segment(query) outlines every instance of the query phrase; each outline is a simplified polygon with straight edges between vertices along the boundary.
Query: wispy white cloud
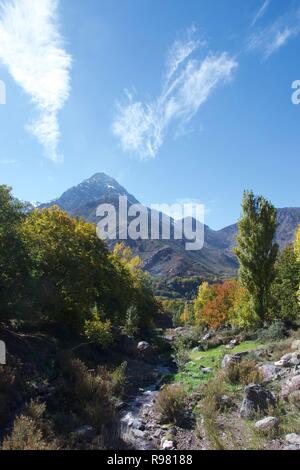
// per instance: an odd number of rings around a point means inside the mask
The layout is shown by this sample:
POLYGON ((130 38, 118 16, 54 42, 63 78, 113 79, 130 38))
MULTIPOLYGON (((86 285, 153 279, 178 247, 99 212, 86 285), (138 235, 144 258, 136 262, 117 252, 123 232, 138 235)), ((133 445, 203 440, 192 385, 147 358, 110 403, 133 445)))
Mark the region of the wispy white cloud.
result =
POLYGON ((290 39, 300 34, 300 9, 295 10, 293 9, 277 19, 274 23, 264 28, 260 28, 251 35, 248 41, 248 49, 253 50, 261 50, 264 58, 266 59, 270 57, 270 56, 288 43, 290 39))
POLYGON ((175 42, 168 54, 165 77, 161 93, 157 98, 149 102, 135 100, 133 94, 126 93, 128 101, 126 104, 118 104, 116 116, 113 125, 113 134, 120 139, 123 151, 137 154, 142 159, 155 157, 163 143, 169 126, 175 121, 180 126, 185 125, 196 115, 200 108, 217 86, 230 80, 237 65, 236 60, 224 52, 217 54, 209 54, 203 59, 197 58, 196 54, 203 43, 194 37, 195 31, 193 27, 187 33, 183 39, 175 42))
POLYGON ((58 146, 60 135, 58 120, 58 114, 68 99, 70 91, 70 79, 71 57, 64 49, 63 41, 58 28, 58 0, 6 0, 1 3, 0 18, 0 61, 7 66, 9 73, 15 81, 30 97, 36 108, 36 118, 26 127, 44 147, 46 156, 54 161, 62 159, 58 152, 58 146))
POLYGON ((270 4, 270 0, 264 0, 263 4, 261 6, 257 12, 256 13, 251 24, 252 27, 256 25, 256 24, 265 14, 270 4))

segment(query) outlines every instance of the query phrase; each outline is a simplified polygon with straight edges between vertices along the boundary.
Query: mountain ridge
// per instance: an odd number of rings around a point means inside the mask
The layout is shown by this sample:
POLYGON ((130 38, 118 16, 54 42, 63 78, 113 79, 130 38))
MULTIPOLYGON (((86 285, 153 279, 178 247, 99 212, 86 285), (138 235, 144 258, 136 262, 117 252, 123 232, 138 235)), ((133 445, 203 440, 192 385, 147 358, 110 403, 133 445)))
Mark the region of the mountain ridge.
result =
MULTIPOLYGON (((167 278, 200 276, 210 281, 236 276, 238 265, 232 250, 235 243, 235 236, 239 228, 236 223, 215 231, 204 224, 204 247, 199 251, 185 251, 184 240, 127 240, 126 242, 132 249, 135 255, 139 255, 143 260, 145 270, 149 271, 152 275, 167 278)), ((59 197, 47 203, 39 205, 39 208, 57 205, 74 217, 82 217, 89 222, 97 224, 96 209, 100 204, 106 203, 113 204, 117 210, 118 206, 119 196, 127 196, 129 205, 140 202, 113 178, 104 173, 96 173, 96 174, 67 190, 59 197)), ((281 249, 292 241, 297 226, 300 222, 300 208, 296 207, 278 209, 278 227, 276 235, 276 239, 281 249)))

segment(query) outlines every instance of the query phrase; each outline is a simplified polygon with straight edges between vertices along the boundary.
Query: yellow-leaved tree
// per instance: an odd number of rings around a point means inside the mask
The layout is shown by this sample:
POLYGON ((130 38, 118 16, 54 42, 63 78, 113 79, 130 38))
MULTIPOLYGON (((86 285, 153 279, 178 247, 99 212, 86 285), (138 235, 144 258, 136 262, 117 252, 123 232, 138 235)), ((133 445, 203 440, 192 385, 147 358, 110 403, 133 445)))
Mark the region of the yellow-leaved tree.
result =
POLYGON ((196 299, 194 303, 194 314, 195 324, 198 325, 204 322, 203 314, 203 311, 208 301, 213 297, 213 293, 212 289, 209 285, 208 282, 203 282, 199 287, 198 294, 196 299))

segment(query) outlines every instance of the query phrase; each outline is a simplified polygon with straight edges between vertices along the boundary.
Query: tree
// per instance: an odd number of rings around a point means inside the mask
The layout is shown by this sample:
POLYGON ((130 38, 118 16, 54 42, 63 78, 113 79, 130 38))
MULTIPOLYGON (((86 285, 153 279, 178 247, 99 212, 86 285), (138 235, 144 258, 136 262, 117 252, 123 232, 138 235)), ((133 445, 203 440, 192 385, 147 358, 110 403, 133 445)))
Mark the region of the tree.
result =
POLYGON ((297 292, 299 287, 300 271, 300 259, 298 262, 296 254, 292 246, 287 246, 281 253, 275 266, 276 272, 276 276, 271 288, 272 298, 272 317, 276 319, 285 320, 296 320, 300 315, 300 307, 298 303, 297 292))
POLYGON ((203 321, 203 311, 208 301, 214 296, 213 289, 209 286, 208 282, 204 282, 199 286, 198 295, 194 302, 194 312, 195 324, 198 325, 202 323, 203 321))
POLYGON ((74 329, 82 331, 85 320, 90 320, 91 312, 95 305, 103 312, 101 320, 109 320, 113 323, 120 325, 125 321, 125 316, 133 294, 133 289, 131 277, 121 265, 114 262, 104 243, 97 237, 95 227, 81 220, 74 219, 57 207, 53 207, 49 209, 35 210, 29 214, 23 224, 23 235, 26 240, 32 263, 32 276, 34 288, 33 309, 46 319, 64 323, 74 329))
POLYGON ((242 285, 247 289, 253 300, 255 312, 262 323, 265 319, 268 308, 270 296, 270 288, 275 276, 275 270, 274 266, 277 256, 278 250, 278 246, 274 241, 275 234, 277 226, 277 212, 273 205, 261 196, 254 196, 253 191, 245 191, 242 204, 242 214, 238 224, 239 229, 239 233, 236 238, 238 246, 233 249, 240 263, 239 276, 242 285))
POLYGON ((24 290, 29 278, 29 262, 25 245, 21 235, 21 230, 22 224, 25 218, 25 207, 11 195, 11 189, 6 186, 0 186, 0 304, 2 317, 13 314, 16 316, 18 310, 23 311, 22 304, 24 290))
MULTIPOLYGON (((295 244, 294 247, 297 258, 297 259, 300 263, 300 223, 296 232, 295 240, 295 244)), ((300 303, 300 280, 299 282, 298 299, 299 305, 300 303)))
POLYGON ((234 304, 237 289, 241 288, 240 287, 239 282, 235 280, 228 280, 223 283, 212 286, 212 294, 210 298, 205 305, 203 309, 202 316, 203 320, 209 327, 213 328, 217 328, 229 321, 229 316, 234 304))

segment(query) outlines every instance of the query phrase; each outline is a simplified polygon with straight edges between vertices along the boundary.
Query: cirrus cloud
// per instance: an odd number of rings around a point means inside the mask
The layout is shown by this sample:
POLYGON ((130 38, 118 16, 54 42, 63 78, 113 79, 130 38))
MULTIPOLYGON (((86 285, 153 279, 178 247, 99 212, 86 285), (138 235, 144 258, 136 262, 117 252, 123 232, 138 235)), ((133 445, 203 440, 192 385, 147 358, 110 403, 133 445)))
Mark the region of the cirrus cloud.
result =
POLYGON ((190 27, 183 39, 177 40, 169 51, 164 82, 161 93, 157 98, 148 102, 139 101, 130 93, 126 93, 128 100, 126 104, 118 103, 116 116, 113 123, 112 129, 115 136, 120 140, 123 151, 134 153, 142 159, 154 158, 163 144, 167 131, 172 123, 176 122, 178 126, 186 125, 198 112, 200 108, 207 100, 217 86, 228 81, 233 77, 233 73, 237 66, 236 60, 225 52, 214 54, 209 54, 202 59, 198 58, 196 53, 204 43, 194 37, 195 29, 190 27))
POLYGON ((63 41, 58 28, 58 0, 6 0, 0 4, 0 60, 7 68, 11 76, 30 98, 36 109, 37 117, 26 127, 43 146, 47 157, 54 161, 62 159, 58 152, 58 145, 60 138, 60 133, 58 121, 58 114, 68 99, 70 91, 70 71, 72 59, 63 47, 63 41))

